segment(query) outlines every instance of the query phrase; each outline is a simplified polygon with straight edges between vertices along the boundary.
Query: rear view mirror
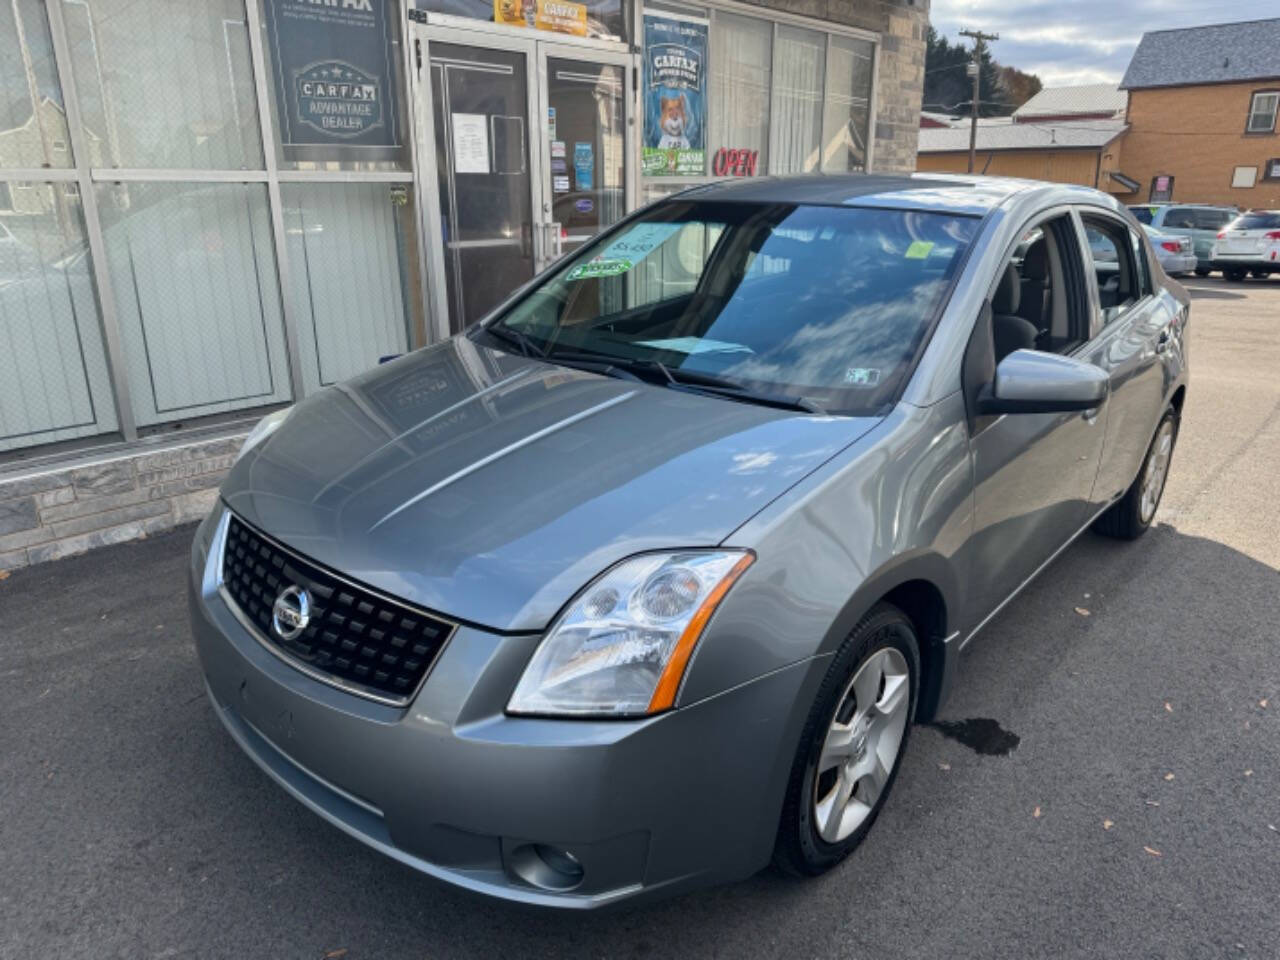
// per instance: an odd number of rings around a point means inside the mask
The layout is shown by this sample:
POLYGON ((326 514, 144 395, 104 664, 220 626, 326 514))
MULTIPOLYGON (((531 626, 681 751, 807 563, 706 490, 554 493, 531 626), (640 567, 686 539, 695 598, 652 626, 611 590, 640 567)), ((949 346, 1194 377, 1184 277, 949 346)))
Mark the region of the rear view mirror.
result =
POLYGON ((1017 349, 1001 360, 996 369, 994 382, 983 388, 977 402, 979 413, 989 415, 1027 413, 1050 413, 1095 409, 1106 400, 1109 390, 1109 377, 1102 369, 1092 364, 1060 355, 1027 349, 1017 349))

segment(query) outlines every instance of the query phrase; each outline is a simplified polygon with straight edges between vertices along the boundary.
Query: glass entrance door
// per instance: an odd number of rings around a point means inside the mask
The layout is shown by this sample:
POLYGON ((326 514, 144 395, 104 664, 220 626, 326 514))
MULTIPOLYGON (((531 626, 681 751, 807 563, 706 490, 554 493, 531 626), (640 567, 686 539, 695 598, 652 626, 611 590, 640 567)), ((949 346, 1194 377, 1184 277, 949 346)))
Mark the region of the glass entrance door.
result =
POLYGON ((539 158, 530 150, 530 103, 532 50, 489 48, 442 42, 430 43, 430 74, 439 211, 439 237, 443 263, 430 279, 442 285, 451 334, 479 319, 511 291, 532 277, 538 260, 534 237, 533 192, 537 181, 530 162, 539 158))
POLYGON ((629 83, 624 59, 607 62, 583 59, 580 52, 542 43, 540 53, 540 76, 545 105, 543 211, 551 243, 544 250, 545 256, 539 267, 544 267, 561 252, 569 252, 623 216, 627 208, 626 160, 627 152, 626 103, 629 83))
POLYGON ((425 204, 429 294, 437 315, 436 329, 443 335, 454 334, 479 319, 538 271, 623 216, 629 207, 632 142, 627 109, 632 100, 630 54, 513 35, 498 29, 486 32, 419 24, 416 28, 424 63, 419 78, 419 96, 429 101, 419 113, 424 196, 434 179, 436 188, 425 204))

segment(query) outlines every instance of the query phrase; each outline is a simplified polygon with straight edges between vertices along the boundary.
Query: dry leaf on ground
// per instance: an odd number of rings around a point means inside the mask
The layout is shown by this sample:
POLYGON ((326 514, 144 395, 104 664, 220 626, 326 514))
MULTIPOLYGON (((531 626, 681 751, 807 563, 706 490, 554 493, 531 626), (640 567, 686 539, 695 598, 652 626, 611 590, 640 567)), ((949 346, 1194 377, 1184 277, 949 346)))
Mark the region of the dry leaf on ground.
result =
POLYGON ((1175 779, 1175 775, 1171 772, 1164 774, 1164 780, 1171 781, 1175 779))
POLYGON ((1173 709, 1170 702, 1164 701, 1164 707, 1165 711, 1172 713, 1173 709))
POLYGON ((1110 830, 1114 824, 1113 820, 1108 819, 1104 819, 1102 823, 1104 830, 1110 830))
POLYGON ((950 764, 945 762, 939 762, 938 766, 941 770, 945 771, 949 771, 951 768, 950 764))
POLYGON ((6 570, 0 570, 0 581, 7 579, 10 575, 10 572, 6 570))
POLYGON ((1090 611, 1082 607, 1076 607, 1075 612, 1079 615, 1086 617, 1090 616, 1090 611))
POLYGON ((1040 818, 1041 814, 1041 807, 1037 805, 1034 809, 1033 814, 1033 818, 1040 818))
POLYGON ((348 948, 339 948, 326 952, 323 956, 322 960, 339 960, 347 955, 348 951, 348 948))
POLYGON ((1259 701, 1259 706, 1265 709, 1268 705, 1268 698, 1264 698, 1259 701))
POLYGON ((1149 854, 1155 857, 1162 857, 1162 853, 1160 851, 1153 848, 1149 846, 1144 845, 1143 849, 1149 854))

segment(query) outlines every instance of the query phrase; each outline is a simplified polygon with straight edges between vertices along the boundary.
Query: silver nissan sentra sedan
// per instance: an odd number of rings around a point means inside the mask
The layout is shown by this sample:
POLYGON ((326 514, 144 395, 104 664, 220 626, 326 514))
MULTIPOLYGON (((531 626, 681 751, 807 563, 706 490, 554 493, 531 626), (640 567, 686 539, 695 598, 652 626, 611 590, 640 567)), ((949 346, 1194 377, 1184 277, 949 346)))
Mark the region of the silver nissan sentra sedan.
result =
POLYGON ((816 875, 836 865, 863 840, 890 792, 912 730, 944 702, 961 652, 990 619, 1084 529, 1135 539, 1151 525, 1166 479, 1186 390, 1188 294, 1164 276, 1142 230, 1111 197, 1086 188, 972 177, 839 176, 757 180, 695 188, 641 210, 533 280, 467 333, 400 358, 266 418, 250 435, 191 551, 191 616, 211 702, 232 737, 273 779, 328 822, 402 862, 463 888, 526 903, 583 909, 748 876, 772 861, 791 874, 816 875))

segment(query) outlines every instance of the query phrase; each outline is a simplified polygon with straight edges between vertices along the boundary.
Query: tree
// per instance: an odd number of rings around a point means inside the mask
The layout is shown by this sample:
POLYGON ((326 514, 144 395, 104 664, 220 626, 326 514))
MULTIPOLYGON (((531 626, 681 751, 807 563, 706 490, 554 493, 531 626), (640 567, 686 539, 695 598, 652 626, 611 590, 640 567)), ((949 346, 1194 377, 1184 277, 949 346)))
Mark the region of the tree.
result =
POLYGON ((1010 112, 1024 104, 1043 89, 1043 84, 1038 76, 1025 72, 1013 67, 1001 66, 999 70, 999 79, 1003 94, 1002 99, 1010 104, 1010 112))
MULTIPOLYGON (((926 38, 926 61, 923 102, 925 110, 967 115, 972 95, 972 81, 965 68, 972 59, 972 49, 960 42, 951 42, 930 26, 926 38)), ((1041 88, 1039 78, 1013 68, 1003 67, 991 57, 990 48, 985 48, 981 60, 980 87, 980 115, 985 117, 1007 115, 1041 88)))

